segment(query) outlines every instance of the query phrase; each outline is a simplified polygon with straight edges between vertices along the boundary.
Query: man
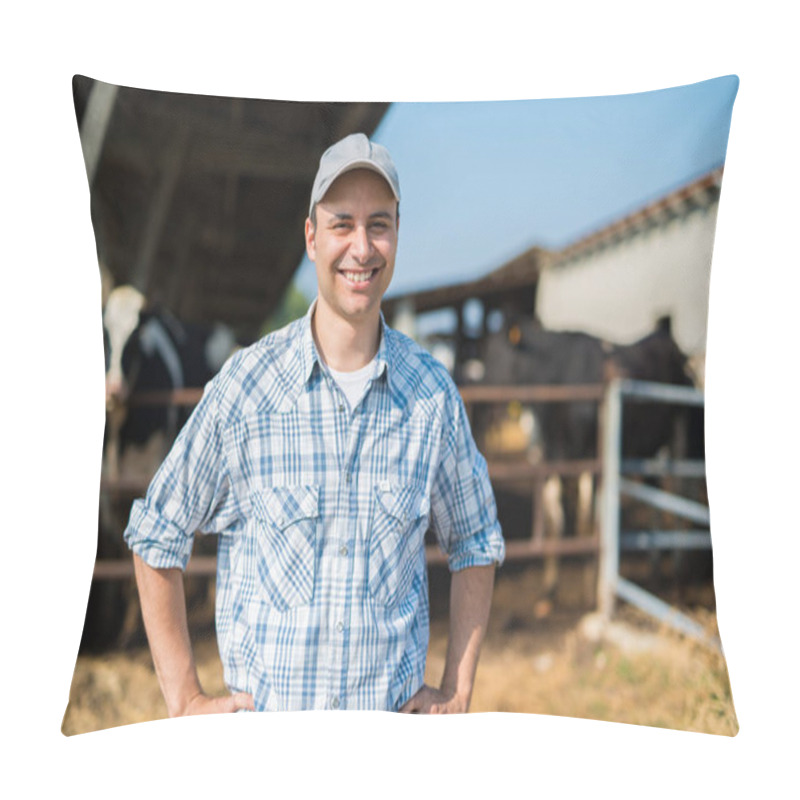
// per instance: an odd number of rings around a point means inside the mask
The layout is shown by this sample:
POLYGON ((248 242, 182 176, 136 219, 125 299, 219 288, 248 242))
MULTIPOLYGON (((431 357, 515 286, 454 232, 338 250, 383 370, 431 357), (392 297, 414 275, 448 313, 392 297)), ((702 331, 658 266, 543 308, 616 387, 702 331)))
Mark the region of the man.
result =
POLYGON ((467 712, 479 653, 488 618, 495 566, 503 561, 504 548, 485 462, 475 447, 459 394, 445 369, 420 347, 385 325, 379 305, 392 277, 397 246, 400 193, 396 170, 386 149, 355 133, 324 152, 313 189, 305 233, 307 253, 316 266, 319 293, 306 316, 233 356, 207 389, 143 499, 135 504, 125 536, 133 552, 143 614, 158 677, 171 716, 241 710, 382 709, 414 713, 467 712), (182 577, 196 530, 219 533, 216 626, 229 697, 206 697, 198 681, 188 635, 182 577), (445 671, 440 688, 423 685, 429 629, 428 589, 423 536, 430 525, 448 556, 451 572, 451 619, 445 671))

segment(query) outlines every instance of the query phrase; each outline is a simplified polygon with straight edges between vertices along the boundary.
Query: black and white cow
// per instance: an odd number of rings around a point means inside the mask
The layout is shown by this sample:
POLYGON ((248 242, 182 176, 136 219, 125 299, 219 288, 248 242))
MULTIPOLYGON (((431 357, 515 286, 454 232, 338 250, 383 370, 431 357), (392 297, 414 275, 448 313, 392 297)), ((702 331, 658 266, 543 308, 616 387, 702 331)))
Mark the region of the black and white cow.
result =
POLYGON ((174 438, 187 416, 187 410, 174 406, 127 406, 131 396, 142 393, 204 386, 216 373, 237 345, 233 333, 223 325, 205 326, 180 322, 165 309, 148 309, 143 295, 132 286, 120 286, 110 293, 103 315, 105 338, 107 343, 106 364, 106 409, 113 414, 121 409, 119 433, 119 456, 131 445, 143 446, 157 433, 163 433, 169 442, 174 438))
MULTIPOLYGON (((143 295, 132 286, 119 286, 109 293, 103 313, 103 322, 106 365, 106 424, 103 459, 103 473, 108 489, 101 493, 98 558, 116 559, 128 555, 121 536, 130 511, 132 493, 139 494, 152 477, 192 409, 173 405, 143 406, 129 403, 132 398, 143 393, 189 388, 201 388, 213 377, 237 345, 231 330, 221 325, 205 326, 182 323, 166 310, 148 308, 143 295), (134 492, 115 489, 120 486, 133 488, 134 492)), ((83 645, 101 644, 129 634, 137 615, 125 612, 134 607, 130 592, 118 584, 100 581, 92 585, 83 645)))

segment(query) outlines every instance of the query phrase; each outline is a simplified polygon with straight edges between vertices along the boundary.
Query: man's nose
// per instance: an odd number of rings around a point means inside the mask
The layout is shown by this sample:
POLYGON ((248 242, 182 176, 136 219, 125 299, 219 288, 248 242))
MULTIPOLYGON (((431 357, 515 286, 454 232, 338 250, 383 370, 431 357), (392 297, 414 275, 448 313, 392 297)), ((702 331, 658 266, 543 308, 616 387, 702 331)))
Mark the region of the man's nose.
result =
POLYGON ((353 232, 353 239, 351 245, 351 253, 356 260, 360 263, 365 263, 370 259, 372 252, 372 244, 365 226, 357 226, 353 232))

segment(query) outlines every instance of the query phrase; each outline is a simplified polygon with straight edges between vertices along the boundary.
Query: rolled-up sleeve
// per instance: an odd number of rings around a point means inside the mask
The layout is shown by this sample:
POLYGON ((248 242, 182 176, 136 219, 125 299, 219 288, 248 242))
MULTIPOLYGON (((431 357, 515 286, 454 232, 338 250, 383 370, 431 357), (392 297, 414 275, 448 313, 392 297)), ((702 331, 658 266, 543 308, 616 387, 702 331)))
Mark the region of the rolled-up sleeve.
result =
POLYGON ((194 532, 222 532, 236 518, 236 502, 231 490, 221 434, 216 395, 216 384, 214 380, 206 386, 202 399, 181 431, 170 452, 152 480, 145 498, 134 502, 124 538, 130 548, 153 568, 185 568, 191 555, 194 532))
POLYGON ((440 545, 448 556, 448 566, 451 571, 458 571, 468 567, 502 563, 505 556, 505 548, 497 513, 497 509, 485 459, 479 452, 472 436, 464 406, 459 394, 455 391, 450 406, 452 410, 444 424, 445 429, 440 461, 432 487, 431 506, 431 524, 440 545))

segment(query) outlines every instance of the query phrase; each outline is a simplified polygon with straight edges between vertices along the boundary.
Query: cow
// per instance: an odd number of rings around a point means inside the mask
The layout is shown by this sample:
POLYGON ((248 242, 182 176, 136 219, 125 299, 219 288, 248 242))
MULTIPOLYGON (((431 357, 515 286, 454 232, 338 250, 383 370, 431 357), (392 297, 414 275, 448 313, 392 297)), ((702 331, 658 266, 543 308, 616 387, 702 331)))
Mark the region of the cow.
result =
MULTIPOLYGON (((662 319, 651 334, 630 345, 616 345, 582 332, 545 330, 535 319, 515 318, 506 328, 486 337, 483 357, 485 368, 483 382, 487 384, 567 385, 603 383, 616 376, 692 387, 694 382, 687 365, 687 359, 672 338, 668 319, 662 319)), ((595 453, 597 440, 597 406, 592 401, 576 401, 568 403, 533 403, 545 459, 550 460, 590 458, 595 453)), ((626 456, 642 458, 658 454, 659 449, 669 444, 675 418, 682 413, 678 407, 656 404, 635 404, 626 410, 623 434, 623 452, 626 456)), ((702 435, 694 440, 702 450, 702 435)))
MULTIPOLYGON (((115 488, 128 485, 140 492, 151 479, 188 416, 191 408, 172 405, 142 406, 129 403, 132 398, 143 393, 189 388, 202 388, 216 373, 237 345, 233 332, 223 325, 206 326, 182 322, 165 309, 148 305, 143 294, 133 287, 125 285, 110 290, 103 313, 103 328, 106 374, 106 424, 102 470, 107 489, 101 492, 98 557, 115 559, 126 556, 122 535, 130 509, 130 492, 115 488)), ((130 613, 121 621, 130 599, 119 587, 107 583, 92 588, 84 637, 84 646, 100 645, 130 634, 135 623, 130 613)))
MULTIPOLYGON (((516 316, 508 319, 504 328, 486 337, 483 356, 485 371, 483 381, 488 384, 566 385, 604 383, 614 376, 688 386, 694 385, 685 358, 672 337, 668 318, 660 320, 652 333, 631 345, 612 344, 583 332, 547 330, 535 319, 516 316)), ((650 458, 669 449, 674 456, 703 458, 703 410, 656 403, 626 403, 623 417, 622 452, 626 458, 650 458), (678 430, 682 430, 689 446, 679 444, 678 430)), ((591 401, 535 403, 530 406, 535 422, 526 426, 537 435, 528 440, 528 460, 562 461, 595 458, 598 454, 598 405, 591 401)), ((566 535, 584 535, 592 530, 594 488, 592 475, 586 474, 576 478, 547 478, 542 495, 546 534, 554 539, 566 535)), ((477 435, 490 445, 503 425, 490 410, 475 417, 477 435)), ((555 588, 556 560, 546 559, 545 594, 550 596, 555 588)), ((506 493, 500 492, 499 505, 506 493)), ((518 408, 515 415, 524 419, 518 408)))
POLYGON ((176 406, 127 406, 132 395, 148 392, 174 390, 189 387, 202 387, 213 377, 236 346, 235 337, 228 327, 219 324, 212 326, 183 323, 165 309, 147 307, 144 296, 132 286, 120 286, 111 291, 104 310, 103 323, 107 345, 106 362, 106 407, 111 419, 112 430, 118 428, 119 458, 130 445, 144 446, 157 434, 162 433, 168 445, 186 420, 187 411, 176 406))

